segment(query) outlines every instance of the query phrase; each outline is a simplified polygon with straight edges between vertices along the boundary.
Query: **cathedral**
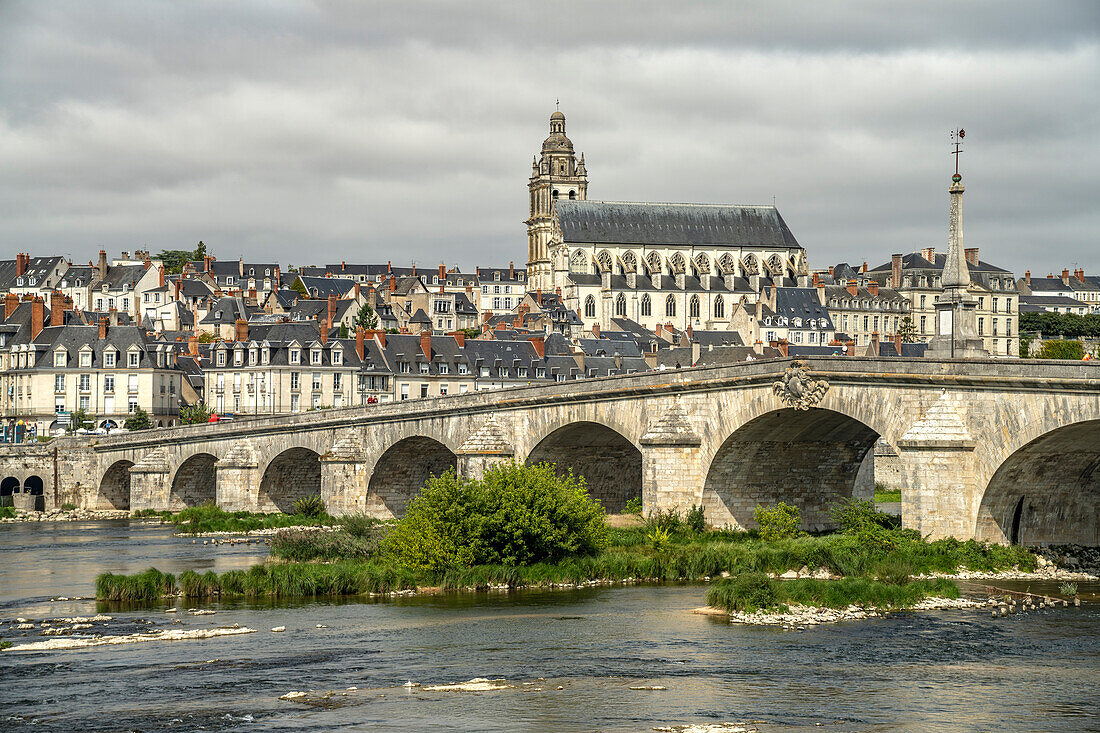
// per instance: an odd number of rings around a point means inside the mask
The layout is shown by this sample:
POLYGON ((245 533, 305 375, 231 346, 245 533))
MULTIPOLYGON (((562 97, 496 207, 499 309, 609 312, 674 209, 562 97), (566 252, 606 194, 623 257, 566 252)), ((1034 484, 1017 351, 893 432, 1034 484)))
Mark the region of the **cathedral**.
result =
POLYGON ((588 177, 583 154, 578 158, 565 130, 565 115, 556 110, 550 118, 550 134, 543 143, 540 157, 534 160, 529 184, 530 214, 528 220, 528 289, 560 292, 567 306, 580 314, 587 330, 613 328, 612 319, 628 319, 652 330, 660 323, 680 329, 729 330, 736 307, 743 301, 754 305, 765 287, 809 286, 809 271, 805 253, 774 206, 638 203, 587 200, 588 177))

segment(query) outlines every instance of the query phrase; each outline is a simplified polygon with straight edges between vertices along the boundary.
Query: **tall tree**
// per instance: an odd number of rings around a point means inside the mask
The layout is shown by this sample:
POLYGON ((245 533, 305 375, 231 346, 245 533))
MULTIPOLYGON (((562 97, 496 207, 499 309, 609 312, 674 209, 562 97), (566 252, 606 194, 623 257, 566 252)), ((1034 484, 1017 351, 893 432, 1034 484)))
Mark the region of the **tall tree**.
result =
POLYGON ((127 419, 124 426, 128 430, 140 430, 147 429, 152 427, 152 423, 147 412, 142 407, 137 406, 134 411, 127 419))
POLYGON ((903 343, 915 343, 917 340, 917 332, 911 316, 905 316, 898 325, 898 334, 903 343))
POLYGON ((370 303, 364 303, 359 310, 355 319, 354 326, 370 330, 377 328, 379 319, 370 303))

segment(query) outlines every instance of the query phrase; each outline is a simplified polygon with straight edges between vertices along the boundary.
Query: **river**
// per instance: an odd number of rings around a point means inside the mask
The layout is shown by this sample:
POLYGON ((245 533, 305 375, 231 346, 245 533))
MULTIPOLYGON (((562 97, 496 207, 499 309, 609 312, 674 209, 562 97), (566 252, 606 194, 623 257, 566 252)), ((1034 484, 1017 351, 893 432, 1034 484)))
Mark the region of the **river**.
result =
MULTIPOLYGON (((216 614, 165 613, 167 603, 131 609, 53 597, 91 596, 97 572, 134 572, 152 566, 169 571, 245 568, 266 556, 264 545, 210 546, 171 534, 171 528, 142 522, 0 524, 0 637, 18 644, 48 638, 13 628, 17 617, 33 619, 106 613, 114 618, 95 630, 111 634, 154 628, 194 629, 236 624, 258 629, 257 633, 200 640, 0 654, 0 729, 18 731, 334 730, 471 731, 647 731, 659 726, 756 720, 759 731, 1099 731, 1100 605, 1039 611, 993 620, 984 611, 941 611, 792 631, 736 626, 689 612, 704 603, 705 585, 678 585, 405 597, 376 602, 206 603, 216 614), (487 692, 434 692, 402 686, 408 679, 425 685, 462 681, 477 677, 503 678, 516 687, 487 692), (290 691, 335 691, 332 696, 313 705, 277 699, 290 691), (662 690, 630 690, 631 686, 666 687, 662 690)), ((1081 589, 1093 601, 1099 588, 1091 583, 1081 589)))

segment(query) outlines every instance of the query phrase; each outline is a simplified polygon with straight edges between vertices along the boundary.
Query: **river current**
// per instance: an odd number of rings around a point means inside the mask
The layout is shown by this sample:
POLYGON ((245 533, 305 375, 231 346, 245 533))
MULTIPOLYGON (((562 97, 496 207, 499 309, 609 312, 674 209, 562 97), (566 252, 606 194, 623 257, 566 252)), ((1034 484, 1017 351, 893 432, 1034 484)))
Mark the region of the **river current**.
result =
MULTIPOLYGON (((165 613, 168 604, 126 608, 54 597, 92 596, 97 572, 134 572, 153 566, 168 571, 244 568, 264 559, 264 545, 204 546, 153 523, 0 524, 0 637, 17 645, 49 638, 16 628, 16 620, 107 613, 113 620, 95 625, 97 633, 118 634, 161 628, 190 630, 237 624, 259 630, 255 633, 206 639, 36 652, 0 652, 0 731, 395 730, 407 731, 648 731, 660 726, 753 721, 760 731, 1100 731, 1100 605, 1038 611, 995 620, 979 611, 940 611, 788 631, 733 625, 689 612, 704 603, 704 585, 643 586, 404 597, 373 602, 205 603, 216 614, 165 613), (410 680, 425 686, 479 678, 504 678, 512 687, 489 692, 435 691, 401 685, 410 680), (333 691, 327 699, 280 700, 288 691, 333 691)), ((1091 583, 1082 593, 1095 602, 1097 587, 1091 583)))

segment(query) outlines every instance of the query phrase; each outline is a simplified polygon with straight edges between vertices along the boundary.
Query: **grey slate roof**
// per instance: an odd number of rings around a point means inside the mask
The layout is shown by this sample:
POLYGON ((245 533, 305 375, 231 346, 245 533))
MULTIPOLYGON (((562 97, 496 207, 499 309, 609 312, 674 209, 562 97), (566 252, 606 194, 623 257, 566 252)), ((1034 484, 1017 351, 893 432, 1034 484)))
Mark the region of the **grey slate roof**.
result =
POLYGON ((804 320, 809 319, 825 319, 828 323, 826 330, 833 330, 833 324, 827 307, 819 303, 816 288, 777 288, 776 293, 776 304, 775 313, 779 316, 784 316, 789 319, 800 318, 804 320))
POLYGON ((564 241, 578 243, 691 245, 768 246, 801 247, 774 206, 757 206, 581 201, 557 201, 556 210, 564 241))

